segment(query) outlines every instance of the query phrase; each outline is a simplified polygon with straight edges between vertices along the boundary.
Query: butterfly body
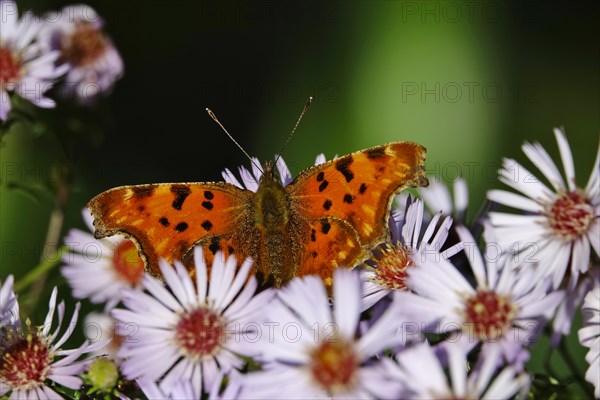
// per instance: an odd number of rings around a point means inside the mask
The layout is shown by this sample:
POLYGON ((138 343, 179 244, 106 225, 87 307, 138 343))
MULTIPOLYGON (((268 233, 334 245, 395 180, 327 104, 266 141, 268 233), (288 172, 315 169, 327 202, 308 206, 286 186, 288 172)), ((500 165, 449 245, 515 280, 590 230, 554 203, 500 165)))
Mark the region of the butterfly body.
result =
POLYGON ((253 257, 255 271, 260 281, 267 286, 281 286, 296 276, 318 274, 330 286, 334 268, 341 266, 352 267, 368 257, 372 248, 390 237, 387 223, 393 195, 404 188, 427 185, 424 170, 425 148, 410 142, 395 142, 350 154, 303 171, 287 186, 283 185, 272 163, 265 163, 256 193, 225 182, 156 184, 118 187, 99 194, 88 205, 95 218, 96 238, 122 233, 134 238, 150 273, 158 275, 157 259, 161 257, 171 262, 177 259, 189 262, 192 248, 196 245, 203 246, 208 264, 217 252, 235 254, 240 262, 247 257, 253 257))

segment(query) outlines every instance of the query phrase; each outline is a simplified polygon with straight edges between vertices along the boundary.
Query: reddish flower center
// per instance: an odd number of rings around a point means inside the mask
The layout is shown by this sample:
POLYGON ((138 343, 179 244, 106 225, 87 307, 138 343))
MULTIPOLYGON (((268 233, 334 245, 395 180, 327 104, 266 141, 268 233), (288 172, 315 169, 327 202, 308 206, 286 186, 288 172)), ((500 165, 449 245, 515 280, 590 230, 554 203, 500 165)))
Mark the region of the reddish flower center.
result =
POLYGON ((585 234, 592 223, 594 216, 594 209, 582 192, 578 190, 574 190, 576 191, 563 193, 549 208, 547 212, 549 219, 549 224, 555 235, 563 237, 566 241, 570 241, 585 234))
POLYGON ((21 69, 21 64, 18 58, 9 50, 0 46, 0 85, 2 85, 16 81, 20 75, 21 69))
POLYGON ((101 56, 108 46, 108 42, 101 30, 96 28, 88 23, 83 23, 78 25, 74 32, 66 39, 62 49, 62 55, 64 60, 75 66, 82 66, 93 62, 101 56))
POLYGON ((176 327, 176 341, 184 353, 188 356, 196 359, 215 354, 218 351, 225 340, 225 335, 224 322, 221 317, 208 308, 198 308, 182 316, 176 327))
POLYGON ((414 263, 409 256, 409 251, 400 244, 396 245, 388 244, 378 250, 382 252, 380 257, 373 259, 378 266, 372 270, 376 273, 371 281, 381 286, 389 289, 406 290, 406 280, 408 268, 414 266, 414 263))
POLYGON ((354 351, 352 344, 341 340, 339 338, 324 342, 312 353, 312 360, 310 366, 313 378, 329 393, 342 392, 352 384, 356 375, 357 369, 357 357, 354 351))
POLYGON ((13 388, 28 389, 42 384, 46 378, 52 358, 48 346, 36 335, 31 334, 26 337, 21 337, 14 341, 9 347, 4 350, 4 353, 0 359, 0 380, 6 383, 9 387, 13 388))
POLYGON ((515 314, 515 307, 508 298, 499 295, 492 291, 479 291, 465 302, 466 324, 471 333, 483 341, 494 340, 498 338, 512 325, 512 321, 515 314))
POLYGON ((138 254, 135 244, 130 239, 123 239, 117 246, 113 254, 113 268, 119 277, 131 284, 137 284, 142 278, 144 271, 144 263, 138 254))

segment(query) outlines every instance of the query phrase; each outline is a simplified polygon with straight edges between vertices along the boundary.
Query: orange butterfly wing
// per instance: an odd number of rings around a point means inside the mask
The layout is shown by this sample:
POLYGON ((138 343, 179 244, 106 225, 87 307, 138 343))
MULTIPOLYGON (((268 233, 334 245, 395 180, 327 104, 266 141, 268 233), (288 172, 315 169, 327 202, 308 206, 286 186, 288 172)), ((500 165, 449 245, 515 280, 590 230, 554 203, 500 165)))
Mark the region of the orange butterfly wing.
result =
MULTIPOLYGON (((88 205, 94 217, 95 237, 100 238, 120 233, 131 237, 137 242, 150 274, 159 275, 158 258, 164 258, 169 262, 185 259, 195 244, 203 245, 209 262, 216 251, 227 247, 228 238, 237 228, 251 192, 243 190, 224 182, 214 183, 183 183, 138 185, 113 188, 98 195, 91 200, 88 205)), ((230 254, 234 250, 229 248, 230 254)))
POLYGON ((303 171, 288 187, 293 206, 299 214, 312 222, 311 236, 304 260, 297 270, 297 275, 304 275, 317 272, 326 280, 332 276, 334 267, 344 265, 350 267, 364 260, 374 246, 387 239, 389 235, 388 221, 391 203, 395 194, 402 189, 427 185, 424 166, 426 151, 424 147, 411 142, 395 142, 359 151, 303 171), (328 221, 329 229, 319 229, 322 221, 328 221))

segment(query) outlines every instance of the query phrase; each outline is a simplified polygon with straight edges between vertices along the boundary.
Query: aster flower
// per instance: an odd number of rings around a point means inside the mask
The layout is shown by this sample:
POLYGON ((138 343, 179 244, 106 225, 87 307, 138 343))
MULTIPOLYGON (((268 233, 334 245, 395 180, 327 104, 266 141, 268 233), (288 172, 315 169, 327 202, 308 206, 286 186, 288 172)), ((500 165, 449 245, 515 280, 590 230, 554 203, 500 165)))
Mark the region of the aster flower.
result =
POLYGON ((10 275, 2 282, 0 282, 0 328, 4 328, 6 326, 12 326, 19 323, 19 307, 16 296, 13 290, 14 277, 10 275))
POLYGON ((397 364, 390 373, 403 383, 404 391, 401 398, 413 399, 509 399, 519 392, 526 393, 529 386, 529 377, 511 366, 505 367, 496 375, 500 354, 496 352, 487 354, 474 368, 468 371, 467 354, 461 346, 455 344, 445 347, 445 357, 448 361, 448 376, 445 372, 445 366, 429 344, 423 343, 405 350, 396 355, 397 364))
POLYGON ((112 42, 103 30, 104 22, 92 7, 82 4, 68 5, 58 13, 51 13, 45 16, 46 20, 52 22, 45 25, 44 36, 47 46, 59 53, 60 61, 69 65, 69 71, 65 79, 67 97, 73 96, 82 103, 87 103, 94 100, 100 96, 105 96, 110 93, 115 82, 122 76, 124 68, 122 59, 112 42))
POLYGON ((500 190, 488 191, 488 198, 498 203, 527 212, 527 215, 516 215, 508 213, 490 212, 490 220, 502 249, 531 255, 540 262, 535 279, 545 276, 552 276, 553 288, 558 288, 567 276, 568 287, 571 291, 576 285, 580 275, 589 270, 591 249, 599 256, 600 252, 600 148, 597 155, 591 175, 584 189, 576 185, 573 157, 564 132, 560 129, 555 129, 554 133, 557 141, 565 173, 566 181, 562 177, 558 168, 544 148, 538 143, 533 144, 525 143, 521 149, 549 182, 551 187, 543 183, 516 161, 509 159, 503 159, 503 167, 500 171, 500 180, 521 194, 500 190), (532 254, 532 246, 536 254, 532 254))
POLYGON ((499 348, 505 360, 520 367, 529 354, 521 347, 535 340, 543 322, 549 319, 565 294, 561 291, 548 292, 550 280, 535 280, 533 265, 525 263, 518 263, 512 258, 500 255, 487 229, 487 246, 484 256, 480 253, 472 236, 464 226, 457 226, 456 230, 465 245, 465 253, 471 266, 475 282, 475 286, 448 261, 433 257, 425 252, 415 260, 417 267, 409 270, 408 284, 416 293, 395 292, 396 301, 407 306, 403 309, 404 317, 427 332, 453 334, 453 340, 459 342, 469 350, 481 343, 483 354, 499 348))
POLYGON ((238 356, 253 357, 260 352, 255 343, 257 313, 263 310, 274 294, 274 290, 266 290, 256 295, 257 281, 254 276, 247 278, 252 263, 249 259, 244 262, 236 274, 236 259, 232 256, 226 260, 222 252, 215 255, 208 280, 207 268, 201 247, 196 247, 194 254, 196 279, 195 286, 187 271, 181 263, 175 262, 175 269, 162 259, 159 266, 168 288, 149 275, 143 276, 142 285, 147 292, 131 289, 125 291, 123 303, 127 309, 114 309, 111 314, 119 321, 124 333, 127 328, 135 327, 135 331, 124 340, 118 355, 124 359, 121 365, 122 372, 130 380, 137 379, 158 381, 162 391, 170 394, 177 380, 191 380, 195 393, 210 392, 217 379, 219 371, 227 373, 233 369, 242 367, 245 362, 238 356))
POLYGON ((42 27, 42 22, 35 18, 33 14, 28 12, 18 18, 17 7, 13 0, 1 0, 0 6, 0 120, 6 120, 8 114, 12 107, 8 92, 15 92, 23 98, 42 108, 51 108, 55 106, 55 102, 43 95, 52 87, 55 80, 66 72, 68 67, 64 65, 54 66, 60 55, 57 51, 49 51, 39 43, 38 36, 42 27))
POLYGON ((56 307, 57 291, 54 287, 49 304, 49 310, 43 326, 37 329, 32 329, 26 320, 26 333, 20 327, 16 328, 3 329, 2 335, 0 366, 0 396, 11 394, 9 399, 54 399, 62 397, 47 385, 51 381, 62 386, 75 390, 80 388, 82 381, 79 377, 89 363, 90 359, 78 360, 82 355, 93 352, 104 346, 106 342, 98 342, 92 345, 86 341, 78 348, 66 350, 60 349, 74 330, 69 328, 76 324, 78 315, 79 307, 78 303, 66 330, 59 339, 59 334, 65 313, 65 306, 63 301, 56 307), (52 333, 51 327, 56 309, 58 309, 58 325, 52 333))
POLYGON ((586 380, 594 385, 594 396, 600 399, 600 286, 596 280, 596 287, 585 296, 582 312, 584 317, 584 325, 578 332, 580 343, 584 346, 590 348, 585 358, 589 365, 586 375, 586 380))
MULTIPOLYGON (((135 244, 121 235, 97 240, 89 233, 73 228, 64 239, 64 243, 72 250, 62 255, 63 266, 61 271, 69 283, 73 291, 73 296, 77 298, 87 298, 93 303, 106 303, 106 310, 113 308, 120 300, 120 293, 124 288, 135 287, 139 285, 144 272, 144 262, 139 256, 135 244)), ((93 217, 88 209, 83 209, 83 217, 89 229, 93 231, 93 217)))
POLYGON ((398 213, 392 212, 390 216, 390 223, 391 241, 379 247, 374 250, 375 255, 364 265, 363 276, 365 283, 363 287, 363 302, 362 309, 366 310, 390 293, 395 290, 407 290, 406 282, 407 270, 415 265, 413 258, 419 256, 419 251, 427 245, 428 251, 437 251, 440 257, 449 258, 462 250, 462 243, 458 243, 442 252, 442 248, 448 236, 448 232, 452 224, 452 218, 447 216, 436 230, 441 214, 435 214, 429 223, 422 236, 421 229, 423 225, 423 203, 420 199, 409 205, 404 216, 400 220, 398 213))
POLYGON ((357 334, 360 314, 361 294, 361 281, 359 272, 338 268, 334 273, 333 294, 333 310, 331 310, 327 293, 322 281, 318 276, 310 276, 294 279, 278 292, 279 301, 271 305, 265 312, 268 318, 265 324, 271 328, 261 344, 264 354, 262 359, 265 363, 262 370, 244 375, 240 397, 245 398, 382 398, 395 397, 399 392, 399 384, 387 378, 384 365, 374 358, 386 349, 399 344, 400 338, 395 333, 395 306, 393 306, 362 334, 357 334))
MULTIPOLYGON (((251 157, 252 167, 252 171, 250 171, 243 166, 240 166, 238 170, 241 178, 241 183, 230 170, 226 168, 222 173, 222 175, 225 181, 236 186, 241 189, 251 190, 251 191, 256 192, 258 188, 258 185, 263 173, 260 161, 256 157, 251 157)), ((293 181, 292 175, 283 158, 276 156, 276 167, 283 186, 285 187, 293 181)), ((318 154, 315 161, 315 166, 326 162, 325 156, 322 154, 318 154)))

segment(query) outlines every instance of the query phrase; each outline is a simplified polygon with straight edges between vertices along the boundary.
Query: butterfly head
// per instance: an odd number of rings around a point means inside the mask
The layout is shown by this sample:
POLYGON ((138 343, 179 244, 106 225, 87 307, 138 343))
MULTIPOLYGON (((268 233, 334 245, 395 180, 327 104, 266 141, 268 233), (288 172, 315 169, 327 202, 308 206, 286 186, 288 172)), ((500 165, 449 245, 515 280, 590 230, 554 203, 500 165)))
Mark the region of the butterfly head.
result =
POLYGON ((278 183, 281 187, 281 181, 278 169, 276 167, 274 161, 268 161, 263 164, 262 169, 263 173, 259 181, 259 184, 268 182, 269 184, 278 183))

